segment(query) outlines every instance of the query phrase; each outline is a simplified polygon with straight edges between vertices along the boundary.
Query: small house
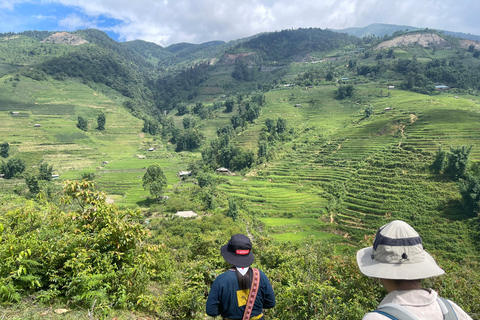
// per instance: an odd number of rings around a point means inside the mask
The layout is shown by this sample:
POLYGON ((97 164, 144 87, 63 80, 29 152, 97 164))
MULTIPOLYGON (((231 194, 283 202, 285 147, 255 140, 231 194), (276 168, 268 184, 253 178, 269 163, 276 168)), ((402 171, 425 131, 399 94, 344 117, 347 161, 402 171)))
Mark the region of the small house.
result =
POLYGON ((442 84, 443 85, 435 85, 435 90, 442 91, 451 89, 450 87, 442 84))
POLYGON ((394 108, 390 107, 388 107, 383 110, 386 111, 394 110, 394 108))
POLYGON ((34 124, 34 127, 41 127, 41 125, 39 124, 34 124))
POLYGON ((152 148, 154 147, 150 148, 146 151, 155 151, 156 149, 157 148, 152 148))
POLYGON ((11 112, 12 115, 19 115, 19 112, 11 112))
POLYGON ((107 161, 103 161, 102 164, 104 165, 110 163, 107 161))
POLYGON ((190 176, 191 176, 191 171, 179 171, 178 174, 179 177, 190 176))
POLYGON ((294 107, 296 108, 300 108, 301 106, 301 104, 295 104, 294 107))
POLYGON ((232 173, 229 169, 222 167, 218 168, 217 167, 216 172, 219 174, 226 174, 231 175, 232 173))
POLYGON ((59 175, 57 174, 52 174, 52 180, 54 180, 59 179, 59 175))
POLYGON ((389 88, 387 89, 391 90, 395 89, 395 86, 392 85, 387 87, 389 88))

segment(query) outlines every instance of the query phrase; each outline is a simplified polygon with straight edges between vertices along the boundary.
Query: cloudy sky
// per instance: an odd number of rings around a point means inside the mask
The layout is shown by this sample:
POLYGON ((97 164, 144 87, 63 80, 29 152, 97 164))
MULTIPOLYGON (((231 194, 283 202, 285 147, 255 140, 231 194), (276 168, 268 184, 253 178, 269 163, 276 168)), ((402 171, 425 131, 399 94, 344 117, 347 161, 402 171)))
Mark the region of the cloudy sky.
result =
POLYGON ((383 23, 440 29, 480 35, 480 0, 399 0, 395 1, 375 0, 158 0, 154 1, 142 0, 0 0, 0 32, 17 32, 32 30, 72 31, 87 28, 96 28, 107 32, 109 36, 118 41, 126 41, 140 39, 156 43, 163 46, 181 42, 200 43, 213 40, 229 41, 263 32, 304 27, 313 27, 339 29, 350 27, 363 27, 373 23, 383 23))

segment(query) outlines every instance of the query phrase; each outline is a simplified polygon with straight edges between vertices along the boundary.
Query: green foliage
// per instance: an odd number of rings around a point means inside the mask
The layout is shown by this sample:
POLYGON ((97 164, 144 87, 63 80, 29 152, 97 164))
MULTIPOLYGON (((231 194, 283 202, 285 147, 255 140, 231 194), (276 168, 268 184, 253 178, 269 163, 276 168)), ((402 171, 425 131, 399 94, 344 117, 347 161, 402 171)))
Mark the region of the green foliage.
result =
POLYGON ((233 219, 234 222, 238 216, 238 206, 235 200, 231 198, 229 198, 228 201, 228 210, 226 214, 227 216, 233 219))
POLYGON ((10 159, 6 162, 2 160, 2 164, 0 166, 0 172, 1 172, 5 175, 5 179, 9 179, 13 178, 22 173, 23 173, 26 167, 26 164, 24 160, 16 158, 12 159, 10 159))
POLYGON ((473 147, 473 146, 468 147, 464 146, 460 146, 455 148, 451 147, 449 152, 447 156, 447 164, 444 170, 445 174, 447 174, 452 180, 457 181, 460 179, 465 177, 469 159, 469 155, 473 147))
POLYGON ((438 174, 443 172, 446 166, 447 162, 447 152, 443 151, 441 145, 439 145, 435 158, 435 159, 431 167, 431 168, 434 172, 438 174))
POLYGON ((204 138, 204 136, 198 130, 194 129, 187 129, 189 130, 184 130, 182 131, 175 137, 176 145, 175 151, 179 152, 180 151, 192 151, 199 148, 204 138))
POLYGON ((144 189, 146 190, 148 189, 151 195, 156 198, 162 195, 163 190, 167 185, 167 180, 161 168, 158 164, 153 164, 148 167, 147 170, 142 179, 144 189))
POLYGON ((198 118, 190 116, 187 116, 183 118, 182 122, 184 129, 192 129, 196 127, 198 118))
POLYGON ((184 115, 189 113, 189 109, 186 103, 182 102, 177 105, 177 115, 180 116, 184 115))
POLYGON ((152 135, 157 135, 159 134, 161 129, 160 124, 156 121, 148 119, 145 119, 144 122, 143 129, 142 127, 142 132, 151 134, 152 135))
POLYGON ((41 180, 47 181, 51 181, 52 179, 53 166, 52 165, 48 165, 48 163, 44 162, 42 162, 39 167, 39 172, 38 179, 41 180))
POLYGON ((340 85, 338 88, 336 94, 335 92, 335 97, 340 100, 353 97, 354 93, 354 86, 352 85, 340 85))
POLYGON ((40 192, 40 188, 38 183, 38 179, 34 175, 28 174, 25 176, 25 180, 26 184, 28 187, 31 194, 34 195, 38 194, 40 192))
POLYGON ((76 125, 79 129, 83 131, 87 131, 88 127, 88 121, 85 117, 81 116, 78 116, 77 124, 76 125))
POLYGON ((225 100, 225 104, 226 112, 230 113, 231 111, 232 113, 235 104, 235 100, 232 98, 227 98, 229 99, 225 100))
POLYGON ((9 150, 10 146, 8 142, 2 142, 4 143, 0 143, 0 156, 4 158, 10 157, 9 156, 9 150))
POLYGON ((64 203, 76 205, 78 209, 68 213, 60 211, 58 207, 50 203, 40 205, 30 202, 4 215, 3 220, 9 227, 4 230, 4 241, 0 243, 0 255, 2 262, 0 269, 1 282, 0 297, 4 301, 14 301, 34 293, 40 301, 50 301, 51 299, 64 298, 80 306, 91 307, 95 299, 97 311, 108 310, 111 306, 120 307, 133 306, 137 296, 144 292, 149 278, 155 274, 155 268, 160 264, 154 260, 162 250, 157 246, 139 246, 148 234, 138 222, 139 212, 120 212, 113 206, 107 204, 105 195, 95 190, 93 183, 86 181, 66 181, 64 203))
POLYGON ((99 112, 98 116, 97 114, 97 129, 101 131, 105 130, 106 119, 106 115, 102 112, 99 112))
POLYGON ((463 205, 468 216, 472 216, 474 217, 480 215, 480 175, 475 176, 467 173, 466 178, 460 179, 459 182, 460 192, 462 196, 463 205))
POLYGON ((366 107, 364 111, 365 113, 365 117, 368 118, 373 114, 373 107, 371 106, 367 106, 369 107, 366 107))

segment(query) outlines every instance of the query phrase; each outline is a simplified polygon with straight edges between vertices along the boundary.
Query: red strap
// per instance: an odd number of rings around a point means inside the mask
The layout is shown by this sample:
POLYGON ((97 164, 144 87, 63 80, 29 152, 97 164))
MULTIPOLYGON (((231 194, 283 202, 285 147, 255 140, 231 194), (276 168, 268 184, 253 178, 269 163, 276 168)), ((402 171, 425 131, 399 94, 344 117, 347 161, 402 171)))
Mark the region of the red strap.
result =
POLYGON ((252 268, 253 274, 253 276, 250 291, 245 308, 244 314, 242 320, 246 320, 250 319, 252 312, 255 300, 259 289, 260 281, 260 274, 258 269, 256 268, 252 268))

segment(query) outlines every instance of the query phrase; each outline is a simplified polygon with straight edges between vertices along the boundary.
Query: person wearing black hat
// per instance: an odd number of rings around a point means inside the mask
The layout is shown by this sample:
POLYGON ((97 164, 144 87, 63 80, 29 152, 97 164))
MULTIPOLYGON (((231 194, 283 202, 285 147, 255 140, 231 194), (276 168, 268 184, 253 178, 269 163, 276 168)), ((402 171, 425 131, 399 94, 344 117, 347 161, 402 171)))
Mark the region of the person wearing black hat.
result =
POLYGON ((225 245, 221 247, 221 253, 224 259, 234 267, 219 275, 214 281, 208 296, 206 306, 206 313, 210 316, 214 317, 221 315, 224 319, 241 320, 251 319, 252 320, 264 320, 263 309, 273 308, 276 303, 273 289, 267 277, 261 270, 250 267, 254 261, 254 257, 252 251, 252 244, 249 238, 242 234, 237 234, 232 236, 229 242, 225 245))

